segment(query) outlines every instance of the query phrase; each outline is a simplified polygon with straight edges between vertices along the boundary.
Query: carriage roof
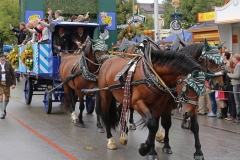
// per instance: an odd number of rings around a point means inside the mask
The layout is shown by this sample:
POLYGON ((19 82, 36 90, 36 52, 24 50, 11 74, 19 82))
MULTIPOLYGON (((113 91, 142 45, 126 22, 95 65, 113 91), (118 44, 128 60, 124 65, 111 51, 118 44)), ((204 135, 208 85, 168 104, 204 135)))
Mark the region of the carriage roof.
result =
POLYGON ((97 23, 87 23, 83 22, 85 23, 77 22, 52 22, 50 25, 50 31, 53 32, 55 31, 55 28, 60 26, 65 27, 82 27, 90 29, 93 29, 93 32, 95 28, 101 26, 97 23))

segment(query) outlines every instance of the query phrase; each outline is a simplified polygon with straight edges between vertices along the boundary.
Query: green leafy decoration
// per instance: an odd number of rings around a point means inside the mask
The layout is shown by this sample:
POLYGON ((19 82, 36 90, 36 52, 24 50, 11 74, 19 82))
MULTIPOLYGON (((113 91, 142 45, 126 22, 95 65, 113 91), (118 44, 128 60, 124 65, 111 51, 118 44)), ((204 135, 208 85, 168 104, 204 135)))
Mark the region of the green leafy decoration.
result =
POLYGON ((134 26, 131 26, 131 28, 129 32, 129 27, 127 27, 120 32, 118 36, 118 39, 123 39, 123 37, 128 38, 126 39, 130 40, 136 36, 136 35, 139 36, 144 32, 138 28, 134 26))
POLYGON ((89 0, 85 1, 81 0, 45 0, 44 2, 45 10, 46 14, 47 12, 47 8, 51 8, 53 11, 53 12, 57 10, 61 10, 63 12, 63 16, 67 17, 71 17, 73 15, 77 15, 81 14, 84 15, 88 12, 89 12, 91 17, 96 17, 96 16, 98 13, 98 0, 89 0))

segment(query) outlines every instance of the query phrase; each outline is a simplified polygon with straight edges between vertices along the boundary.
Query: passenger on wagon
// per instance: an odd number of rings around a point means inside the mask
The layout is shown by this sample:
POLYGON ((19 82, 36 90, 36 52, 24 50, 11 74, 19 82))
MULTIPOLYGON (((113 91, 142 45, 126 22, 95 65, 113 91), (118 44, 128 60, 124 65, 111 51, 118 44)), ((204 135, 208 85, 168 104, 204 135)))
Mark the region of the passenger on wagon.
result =
POLYGON ((41 42, 48 42, 49 40, 49 26, 50 28, 49 22, 47 18, 45 18, 41 19, 42 20, 38 19, 37 22, 43 26, 44 26, 44 28, 41 32, 41 30, 38 30, 36 29, 38 33, 42 33, 42 36, 40 40, 38 41, 41 42))
MULTIPOLYGON (((23 41, 21 45, 30 44, 32 41, 33 43, 34 37, 35 37, 33 33, 29 32, 27 32, 25 40, 23 41)), ((33 23, 34 22, 30 20, 27 25, 28 28, 33 29, 34 28, 33 23)))
POLYGON ((12 24, 10 24, 10 28, 14 33, 18 40, 17 45, 21 45, 24 40, 26 37, 25 32, 24 34, 25 28, 25 23, 23 22, 22 21, 19 25, 20 29, 19 30, 15 28, 13 28, 12 24))
POLYGON ((62 27, 61 26, 58 30, 58 34, 55 34, 53 37, 53 55, 56 56, 58 55, 58 52, 61 56, 61 52, 65 50, 69 50, 67 39, 66 35, 65 34, 64 28, 62 27))
POLYGON ((77 50, 78 48, 82 49, 86 44, 87 42, 88 36, 85 32, 84 34, 84 28, 82 27, 78 27, 77 30, 77 32, 72 35, 72 40, 74 44, 73 43, 72 50, 77 50))
POLYGON ((52 9, 50 8, 48 8, 48 15, 49 13, 48 19, 50 24, 52 21, 56 22, 60 22, 64 21, 64 18, 62 16, 62 11, 60 10, 56 10, 55 13, 54 17, 55 15, 55 20, 53 20, 52 13, 52 9))

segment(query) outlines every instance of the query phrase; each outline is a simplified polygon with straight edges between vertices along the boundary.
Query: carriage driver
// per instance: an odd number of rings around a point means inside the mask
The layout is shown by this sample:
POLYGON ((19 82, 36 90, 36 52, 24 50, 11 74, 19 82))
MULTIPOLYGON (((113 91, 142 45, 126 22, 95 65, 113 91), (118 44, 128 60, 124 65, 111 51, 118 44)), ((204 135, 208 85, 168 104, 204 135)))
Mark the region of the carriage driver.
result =
POLYGON ((77 30, 77 32, 72 35, 72 40, 74 43, 72 47, 72 50, 77 50, 78 48, 82 49, 82 46, 83 48, 86 44, 88 37, 88 35, 84 33, 84 31, 83 27, 78 27, 77 30))
POLYGON ((16 85, 16 77, 13 69, 10 63, 6 62, 5 54, 3 52, 3 47, 1 44, 0 49, 0 118, 3 119, 5 118, 6 114, 6 108, 8 104, 10 95, 10 87, 11 85, 13 90, 14 89, 16 85), (3 93, 5 98, 4 103, 3 102, 3 93))

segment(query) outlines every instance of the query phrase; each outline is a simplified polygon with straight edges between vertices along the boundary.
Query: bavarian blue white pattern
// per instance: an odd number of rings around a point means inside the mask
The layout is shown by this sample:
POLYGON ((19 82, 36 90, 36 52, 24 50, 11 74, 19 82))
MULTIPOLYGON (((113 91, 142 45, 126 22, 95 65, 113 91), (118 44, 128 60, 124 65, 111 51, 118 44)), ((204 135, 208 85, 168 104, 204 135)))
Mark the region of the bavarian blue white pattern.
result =
POLYGON ((33 70, 32 71, 36 74, 38 74, 38 44, 36 43, 34 44, 31 45, 31 46, 33 50, 33 70))
POLYGON ((19 48, 19 66, 17 70, 15 71, 26 72, 26 68, 23 64, 20 57, 23 50, 25 50, 26 46, 25 45, 20 47, 19 48))
POLYGON ((39 44, 39 73, 52 73, 52 63, 53 65, 52 58, 52 54, 51 49, 49 44, 39 44))

